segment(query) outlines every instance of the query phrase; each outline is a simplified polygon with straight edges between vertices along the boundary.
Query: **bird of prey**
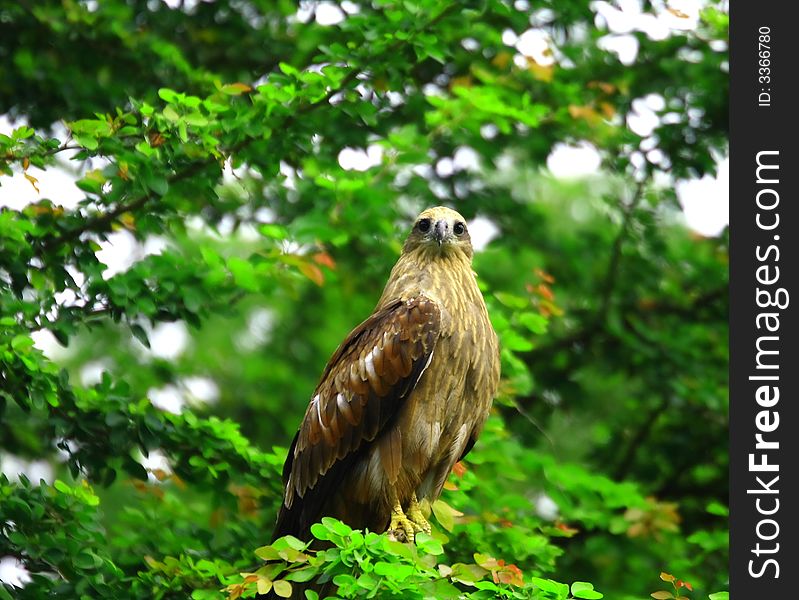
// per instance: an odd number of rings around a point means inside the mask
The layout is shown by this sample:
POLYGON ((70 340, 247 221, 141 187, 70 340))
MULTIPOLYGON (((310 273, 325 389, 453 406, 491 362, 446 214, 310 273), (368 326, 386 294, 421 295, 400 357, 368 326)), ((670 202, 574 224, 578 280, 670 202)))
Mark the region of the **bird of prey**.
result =
POLYGON ((465 220, 459 213, 443 206, 425 209, 416 220, 373 313, 347 336, 328 362, 290 448, 282 473, 286 490, 272 539, 289 534, 309 540, 310 526, 325 516, 335 517, 354 527, 379 532, 389 530, 395 539, 412 541, 417 532, 431 530, 418 504, 423 499, 436 500, 454 464, 471 450, 484 424, 499 383, 500 367, 498 341, 471 266, 473 251, 465 220))

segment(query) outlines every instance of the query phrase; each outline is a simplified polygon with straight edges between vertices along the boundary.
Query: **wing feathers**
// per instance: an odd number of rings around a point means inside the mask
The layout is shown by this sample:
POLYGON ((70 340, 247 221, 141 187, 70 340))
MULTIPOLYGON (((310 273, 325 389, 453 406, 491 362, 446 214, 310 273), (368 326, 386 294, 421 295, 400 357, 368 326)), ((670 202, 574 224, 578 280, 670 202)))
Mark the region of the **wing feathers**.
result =
POLYGON ((392 481, 396 480, 402 464, 401 435, 397 428, 387 426, 417 382, 429 362, 439 333, 440 315, 437 305, 426 297, 420 296, 406 301, 398 301, 376 312, 354 330, 336 351, 327 366, 307 410, 286 465, 284 476, 288 484, 275 535, 291 521, 303 528, 313 523, 334 486, 340 483, 342 474, 335 472, 350 462, 355 453, 381 435, 378 445, 382 469, 392 481))
POLYGON ((397 480, 402 462, 402 437, 401 430, 395 427, 387 431, 385 435, 381 436, 379 444, 379 451, 382 466, 390 483, 393 485, 397 480))

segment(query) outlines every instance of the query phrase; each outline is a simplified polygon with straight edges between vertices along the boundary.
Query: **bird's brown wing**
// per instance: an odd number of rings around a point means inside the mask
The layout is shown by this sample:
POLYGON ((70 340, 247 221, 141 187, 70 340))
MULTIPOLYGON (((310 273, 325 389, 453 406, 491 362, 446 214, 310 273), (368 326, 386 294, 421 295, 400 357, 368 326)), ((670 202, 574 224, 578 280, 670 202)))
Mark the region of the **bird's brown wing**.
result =
POLYGON ((352 457, 365 445, 375 440, 386 427, 415 386, 432 357, 440 327, 440 312, 436 303, 422 295, 406 301, 399 300, 379 310, 355 329, 335 352, 326 367, 289 452, 283 474, 286 486, 284 501, 275 531, 275 537, 289 533, 300 537, 321 516, 320 511, 352 461, 352 457))

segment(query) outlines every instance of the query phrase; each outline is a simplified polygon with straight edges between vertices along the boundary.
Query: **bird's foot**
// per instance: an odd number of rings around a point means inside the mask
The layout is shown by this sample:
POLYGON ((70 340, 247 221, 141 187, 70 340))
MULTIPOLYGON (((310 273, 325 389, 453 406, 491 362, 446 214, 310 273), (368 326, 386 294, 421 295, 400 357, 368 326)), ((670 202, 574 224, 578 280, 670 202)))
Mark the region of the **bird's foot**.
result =
POLYGON ((413 524, 416 532, 423 532, 427 534, 430 534, 432 530, 430 525, 422 511, 419 501, 418 502, 415 492, 412 497, 411 502, 408 508, 407 515, 409 519, 413 524))
POLYGON ((391 540, 402 542, 413 542, 415 538, 415 533, 419 530, 417 525, 405 515, 399 502, 392 510, 391 519, 388 532, 391 540))

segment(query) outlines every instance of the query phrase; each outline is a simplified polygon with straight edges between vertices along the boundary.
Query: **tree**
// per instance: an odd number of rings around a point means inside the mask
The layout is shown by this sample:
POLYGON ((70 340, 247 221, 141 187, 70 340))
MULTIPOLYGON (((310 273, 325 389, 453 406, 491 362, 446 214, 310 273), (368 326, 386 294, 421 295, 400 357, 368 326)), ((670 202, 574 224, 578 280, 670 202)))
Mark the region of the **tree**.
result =
POLYGON ((17 559, 32 579, 22 587, 0 586, 0 597, 238 597, 273 587, 278 595, 325 570, 342 596, 598 598, 591 581, 610 598, 638 598, 658 588, 660 572, 675 596, 706 593, 726 587, 727 235, 698 237, 682 225, 674 181, 715 172, 714 153, 724 153, 727 133, 726 15, 713 5, 692 16, 648 2, 629 37, 639 50, 627 65, 609 47, 605 3, 439 2, 301 3, 224 0, 216 2, 45 2, 0 5, 0 112, 19 122, 0 138, 0 172, 37 184, 56 170, 73 169, 84 198, 71 207, 55 196, 0 213, 0 449, 8 455, 51 463, 53 480, 0 479, 0 555, 17 559), (422 207, 446 202, 496 235, 474 260, 503 349, 503 387, 484 435, 432 510, 438 527, 413 548, 327 520, 313 531, 335 549, 316 555, 291 538, 266 546, 281 493, 280 471, 290 437, 333 346, 373 307, 411 217, 422 207), (602 169, 586 179, 558 181, 543 168, 554 147, 589 142, 601 158, 602 169), (126 264, 107 268, 102 250, 125 241, 135 249, 126 264), (629 126, 647 98, 660 119, 651 133, 629 126), (180 331, 187 343, 168 352, 163 332, 180 331), (664 35, 640 29, 657 18, 674 26, 664 35), (166 397, 184 406, 170 411, 154 406, 166 397), (522 33, 533 49, 522 55, 514 45, 522 33), (40 351, 49 335, 66 349, 40 351))

